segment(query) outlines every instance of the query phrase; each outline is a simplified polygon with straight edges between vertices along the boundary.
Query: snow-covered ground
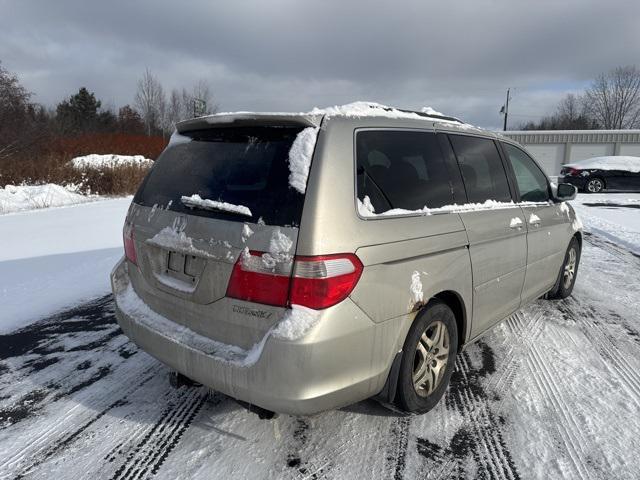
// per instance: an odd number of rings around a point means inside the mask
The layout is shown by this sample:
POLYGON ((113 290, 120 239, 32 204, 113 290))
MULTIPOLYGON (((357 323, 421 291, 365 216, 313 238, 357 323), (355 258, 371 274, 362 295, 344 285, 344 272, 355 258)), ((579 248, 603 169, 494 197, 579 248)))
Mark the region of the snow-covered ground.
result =
POLYGON ((585 229, 617 243, 640 255, 640 193, 606 193, 602 194, 579 194, 573 205, 584 224, 585 229))
POLYGON ((19 185, 21 186, 8 185, 0 189, 0 215, 10 213, 29 210, 70 205, 88 202, 96 200, 99 197, 93 196, 87 196, 77 193, 73 187, 66 187, 54 184, 46 184, 42 185, 19 185))
POLYGON ((66 207, 37 210, 0 216, 0 311, 0 334, 30 322, 35 321, 65 307, 106 294, 110 290, 108 274, 115 263, 122 255, 122 224, 132 197, 117 199, 103 200, 66 207))
MULTIPOLYGON (((638 478, 640 438, 640 258, 634 249, 639 247, 637 194, 581 195, 575 203, 587 230, 574 296, 559 303, 541 300, 519 311, 459 356, 452 382, 442 402, 427 415, 403 417, 369 400, 343 409, 307 417, 282 416, 264 421, 221 394, 210 394, 203 388, 169 388, 168 369, 130 343, 115 323, 112 297, 106 294, 84 303, 72 299, 46 308, 57 297, 48 288, 63 290, 53 279, 40 290, 32 274, 22 275, 25 287, 3 295, 1 304, 21 298, 24 317, 25 327, 0 335, 0 478, 160 478, 164 479, 299 478, 442 479, 446 478, 523 479, 531 478, 630 479, 638 478), (74 306, 58 311, 64 302, 74 306)), ((1 291, 13 284, 5 279, 7 271, 37 271, 42 260, 58 255, 69 257, 49 272, 52 279, 68 278, 67 269, 80 262, 79 280, 67 282, 65 290, 77 290, 83 283, 104 282, 94 292, 107 292, 106 273, 122 252, 120 230, 128 199, 0 217, 0 230, 15 233, 0 252, 1 291)))

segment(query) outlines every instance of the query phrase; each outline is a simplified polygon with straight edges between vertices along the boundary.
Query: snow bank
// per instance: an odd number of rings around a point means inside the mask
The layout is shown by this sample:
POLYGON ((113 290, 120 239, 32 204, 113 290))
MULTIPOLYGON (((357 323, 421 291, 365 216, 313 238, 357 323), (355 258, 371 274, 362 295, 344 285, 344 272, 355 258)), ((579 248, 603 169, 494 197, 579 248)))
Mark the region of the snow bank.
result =
POLYGON ((601 157, 596 157, 564 165, 562 166, 584 170, 585 169, 614 170, 620 170, 640 173, 640 157, 626 156, 603 156, 601 157))
POLYGON ((181 202, 188 207, 196 207, 213 210, 223 211, 252 217, 252 212, 248 207, 241 205, 236 205, 229 203, 220 201, 216 201, 208 199, 203 199, 197 194, 181 197, 181 202))
POLYGON ((94 196, 86 196, 78 193, 71 187, 65 187, 55 184, 44 184, 46 185, 24 186, 18 186, 8 185, 0 190, 0 214, 51 207, 56 207, 93 201, 98 198, 94 196))
POLYGON ((306 190, 306 186, 312 157, 314 150, 319 129, 312 127, 308 127, 301 131, 297 136, 293 143, 289 152, 289 167, 290 171, 289 180, 289 184, 299 192, 304 194, 306 190))
POLYGON ((109 273, 115 263, 123 256, 122 227, 132 197, 122 198, 96 201, 62 208, 43 209, 0 216, 0 255, 0 333, 10 331, 51 315, 57 311, 110 293, 109 273))
POLYGON ((138 166, 145 167, 153 165, 153 160, 148 159, 141 155, 134 155, 134 156, 110 154, 102 155, 94 154, 84 156, 76 157, 71 160, 72 166, 77 169, 93 169, 110 168, 126 166, 138 166))

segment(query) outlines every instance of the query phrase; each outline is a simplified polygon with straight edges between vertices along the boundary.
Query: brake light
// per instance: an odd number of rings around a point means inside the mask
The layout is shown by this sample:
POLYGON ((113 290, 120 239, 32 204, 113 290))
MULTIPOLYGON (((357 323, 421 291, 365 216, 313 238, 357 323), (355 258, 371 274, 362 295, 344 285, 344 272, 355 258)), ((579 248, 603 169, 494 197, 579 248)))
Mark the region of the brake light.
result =
POLYGON ((324 309, 343 301, 354 289, 359 279, 363 269, 362 263, 355 254, 339 254, 335 255, 304 257, 296 257, 290 295, 290 303, 304 306, 314 309, 324 309))
POLYGON ((344 254, 320 256, 296 256, 294 262, 273 262, 273 258, 263 252, 251 251, 240 256, 235 265, 228 285, 227 296, 253 302, 285 307, 295 304, 314 309, 324 309, 341 302, 352 292, 360 277, 363 267, 358 257, 353 254, 344 254))
POLYGON ((574 176, 579 176, 581 172, 581 170, 574 168, 570 167, 566 167, 562 169, 562 173, 565 175, 574 176))
POLYGON ((245 251, 235 263, 228 286, 226 296, 243 300, 275 306, 286 306, 289 292, 291 268, 291 262, 276 262, 268 253, 256 251, 245 251))
POLYGON ((134 233, 133 224, 126 222, 123 229, 123 236, 125 255, 128 260, 137 266, 137 255, 135 247, 134 238, 134 233))

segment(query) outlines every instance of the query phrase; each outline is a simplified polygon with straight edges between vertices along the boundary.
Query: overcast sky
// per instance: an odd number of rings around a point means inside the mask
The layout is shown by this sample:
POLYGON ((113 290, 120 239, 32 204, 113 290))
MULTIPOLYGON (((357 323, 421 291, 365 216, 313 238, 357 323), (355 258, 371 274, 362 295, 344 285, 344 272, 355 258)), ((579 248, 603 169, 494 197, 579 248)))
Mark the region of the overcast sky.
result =
POLYGON ((36 94, 35 101, 52 106, 85 85, 109 106, 132 103, 137 81, 147 67, 160 79, 166 90, 191 85, 202 78, 210 81, 221 110, 304 110, 365 99, 415 110, 426 105, 484 127, 495 128, 503 123, 498 113, 508 86, 513 90, 510 122, 513 126, 551 112, 564 93, 581 90, 597 74, 620 65, 640 64, 640 0, 540 0, 532 1, 504 0, 408 1, 292 0, 162 1, 157 0, 101 1, 0 0, 0 59, 4 67, 17 74, 24 85, 36 94))

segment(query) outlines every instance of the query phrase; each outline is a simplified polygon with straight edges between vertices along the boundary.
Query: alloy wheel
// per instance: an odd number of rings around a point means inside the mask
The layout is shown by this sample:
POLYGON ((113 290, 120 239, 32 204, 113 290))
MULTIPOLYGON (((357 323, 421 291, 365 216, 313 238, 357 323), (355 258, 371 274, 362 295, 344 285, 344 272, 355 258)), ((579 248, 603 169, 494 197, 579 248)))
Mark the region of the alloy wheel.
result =
POLYGON ((412 375, 414 387, 417 394, 423 397, 427 397, 439 386, 445 373, 449 355, 450 341, 448 329, 444 323, 440 321, 436 321, 428 326, 419 339, 416 348, 414 360, 413 375, 412 375))
POLYGON ((597 179, 591 179, 587 184, 587 190, 592 193, 596 193, 601 191, 603 188, 603 184, 601 180, 597 179))
POLYGON ((566 264, 564 268, 563 277, 563 285, 565 289, 568 289, 574 281, 576 266, 577 254, 575 248, 571 248, 568 253, 568 258, 566 264))

